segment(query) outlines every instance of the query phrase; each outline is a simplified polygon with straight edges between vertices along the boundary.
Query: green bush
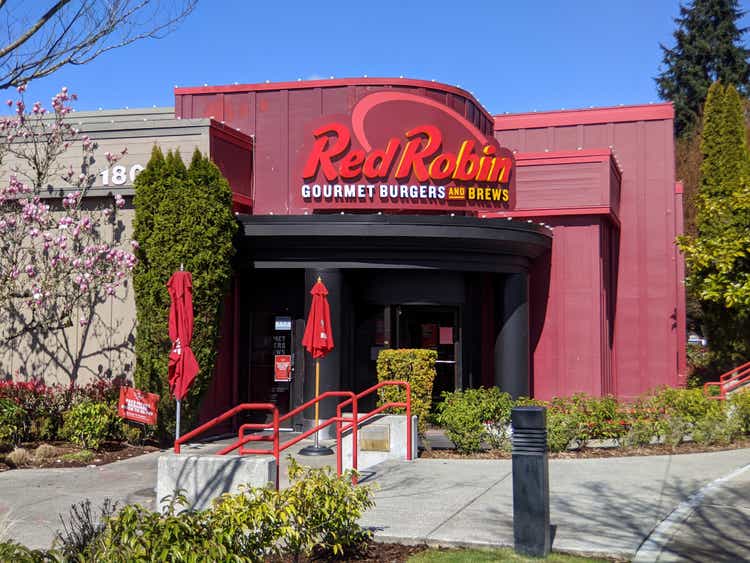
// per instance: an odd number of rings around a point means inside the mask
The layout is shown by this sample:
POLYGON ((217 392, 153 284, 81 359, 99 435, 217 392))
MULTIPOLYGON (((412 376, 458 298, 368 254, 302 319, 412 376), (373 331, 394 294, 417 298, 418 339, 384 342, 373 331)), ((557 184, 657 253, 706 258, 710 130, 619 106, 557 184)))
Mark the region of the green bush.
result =
POLYGON ((281 518, 284 522, 282 529, 282 540, 287 552, 296 558, 301 554, 310 555, 315 551, 319 555, 339 557, 345 554, 357 554, 365 547, 371 536, 370 532, 361 528, 358 522, 364 511, 373 506, 372 489, 366 485, 352 486, 350 471, 338 478, 329 467, 315 469, 300 466, 292 458, 289 468, 290 487, 280 492, 281 518))
POLYGON ((297 560, 300 555, 326 560, 354 555, 365 546, 371 535, 357 523, 364 511, 373 505, 371 487, 351 485, 351 473, 338 477, 328 468, 317 469, 303 468, 292 461, 289 470, 291 486, 280 492, 270 489, 248 488, 237 494, 227 494, 216 500, 210 509, 195 512, 182 509, 187 500, 179 494, 169 499, 164 513, 155 513, 138 506, 126 506, 115 516, 108 519, 104 529, 84 552, 81 559, 117 563, 149 561, 219 561, 260 562, 281 554, 290 554, 297 560))
POLYGON ((24 421, 26 417, 25 410, 10 399, 0 399, 0 446, 6 446, 15 445, 19 443, 22 437, 24 421))
POLYGON ((4 562, 23 563, 35 563, 50 562, 59 560, 51 556, 48 556, 43 550, 32 550, 12 540, 0 541, 0 561, 4 562))
MULTIPOLYGON (((437 352, 432 350, 418 349, 386 349, 380 351, 377 361, 377 373, 379 382, 388 381, 406 381, 410 383, 411 389, 411 404, 412 414, 418 416, 418 425, 420 433, 424 434, 427 427, 427 417, 431 409, 433 384, 436 376, 435 363, 437 359, 437 352)), ((406 396, 404 388, 393 386, 386 386, 379 390, 379 406, 389 402, 405 402, 406 396)), ((405 412, 402 408, 397 412, 405 412)))
POLYGON ((138 505, 125 506, 115 516, 108 519, 103 531, 94 540, 85 551, 81 559, 85 561, 106 561, 110 563, 120 563, 162 561, 185 561, 190 562, 211 561, 249 561, 239 555, 233 555, 219 537, 215 537, 210 527, 206 512, 176 511, 182 505, 182 499, 170 502, 168 510, 161 514, 149 510, 138 505))
POLYGON ((437 422, 445 429, 448 436, 453 442, 458 450, 464 453, 479 452, 483 441, 495 449, 510 449, 510 440, 506 432, 513 402, 509 394, 502 392, 499 388, 493 387, 488 389, 483 388, 444 393, 442 403, 438 405, 437 422))
POLYGON ((242 487, 241 494, 225 494, 214 502, 210 518, 210 525, 214 537, 229 549, 232 554, 244 556, 253 561, 262 561, 279 554, 285 525, 289 518, 288 513, 281 503, 281 497, 277 491, 267 488, 242 487))
POLYGON ((731 394, 728 398, 726 407, 728 415, 736 420, 739 428, 739 432, 745 435, 750 434, 750 391, 739 391, 731 394))
POLYGON ((698 420, 692 428, 692 435, 693 441, 701 445, 725 445, 730 443, 740 434, 741 428, 741 424, 735 419, 729 418, 723 413, 716 413, 698 420))
POLYGON ((664 417, 657 421, 656 427, 658 434, 666 445, 675 448, 685 440, 686 435, 690 433, 692 426, 693 425, 681 416, 677 415, 664 417))
POLYGON ((113 407, 101 402, 85 401, 76 405, 62 416, 64 420, 62 431, 62 436, 78 446, 89 449, 98 449, 102 442, 112 437, 114 429, 119 421, 113 407))
POLYGON ((650 444, 656 433, 654 424, 652 421, 643 419, 637 419, 632 421, 622 441, 625 446, 632 447, 637 447, 646 446, 650 444))
POLYGON ((167 363, 171 344, 168 334, 168 316, 170 300, 166 284, 172 274, 181 264, 193 275, 193 304, 195 323, 191 347, 201 368, 182 403, 182 424, 189 429, 196 422, 200 400, 207 389, 213 375, 218 345, 221 310, 232 276, 233 239, 238 224, 232 210, 232 191, 227 181, 211 161, 196 150, 189 167, 185 166, 179 153, 168 152, 166 158, 156 146, 148 164, 135 180, 135 198, 134 238, 140 243, 136 252, 139 261, 133 272, 138 333, 135 345, 136 358, 135 381, 137 388, 160 394, 158 430, 162 439, 174 436, 175 404, 169 389, 167 363))
POLYGON ((710 414, 714 415, 723 408, 720 402, 705 397, 701 389, 686 389, 663 387, 651 396, 647 406, 652 407, 655 415, 660 415, 665 418, 678 416, 691 425, 710 414))
POLYGON ((552 408, 548 408, 546 415, 547 423, 547 441, 548 447, 551 452, 558 452, 565 451, 573 440, 579 435, 580 427, 580 422, 577 415, 572 415, 563 411, 552 408))

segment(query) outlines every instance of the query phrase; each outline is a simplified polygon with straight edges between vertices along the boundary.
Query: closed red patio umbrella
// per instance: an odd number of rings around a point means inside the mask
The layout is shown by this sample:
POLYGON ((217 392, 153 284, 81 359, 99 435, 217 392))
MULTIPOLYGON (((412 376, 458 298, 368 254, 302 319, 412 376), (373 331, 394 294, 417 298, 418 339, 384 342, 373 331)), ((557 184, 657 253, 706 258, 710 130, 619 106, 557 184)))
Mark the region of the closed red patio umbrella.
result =
POLYGON ((190 272, 182 271, 182 266, 180 271, 174 273, 166 284, 171 298, 171 303, 169 317, 169 335, 173 344, 169 356, 168 372, 170 389, 177 402, 176 423, 176 440, 180 436, 180 407, 181 401, 186 395, 189 388, 199 371, 199 366, 190 346, 193 332, 192 279, 190 272))
MULTIPOLYGON (((302 341, 303 345, 316 361, 315 368, 315 397, 319 397, 319 389, 320 369, 319 360, 325 356, 334 349, 334 344, 330 316, 330 307, 327 299, 328 291, 319 276, 311 291, 312 301, 302 341)), ((315 445, 311 448, 305 448, 302 452, 312 455, 325 455, 333 452, 328 448, 319 448, 318 433, 315 433, 315 445)), ((319 403, 315 403, 315 426, 319 425, 319 403)))

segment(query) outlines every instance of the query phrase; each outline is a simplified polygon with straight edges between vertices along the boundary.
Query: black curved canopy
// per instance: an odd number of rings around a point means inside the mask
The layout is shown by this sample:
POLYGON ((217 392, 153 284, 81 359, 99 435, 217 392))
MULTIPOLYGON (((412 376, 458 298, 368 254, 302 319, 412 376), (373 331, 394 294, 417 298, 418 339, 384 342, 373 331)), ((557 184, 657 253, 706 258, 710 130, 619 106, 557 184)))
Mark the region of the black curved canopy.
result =
POLYGON ((239 265, 260 268, 419 268, 470 271, 515 272, 526 271, 530 262, 551 248, 551 231, 545 227, 528 221, 439 215, 320 214, 316 215, 265 216, 237 215, 240 222, 239 244, 240 248, 239 265))

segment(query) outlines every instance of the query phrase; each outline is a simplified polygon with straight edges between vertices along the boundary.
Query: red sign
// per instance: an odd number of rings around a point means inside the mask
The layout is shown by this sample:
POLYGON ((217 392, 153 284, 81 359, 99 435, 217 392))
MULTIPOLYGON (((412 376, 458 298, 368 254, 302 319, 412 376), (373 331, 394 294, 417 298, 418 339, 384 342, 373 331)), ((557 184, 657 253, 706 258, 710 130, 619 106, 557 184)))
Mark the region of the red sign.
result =
POLYGON ((370 94, 358 102, 350 116, 329 116, 311 128, 308 143, 301 154, 299 196, 305 206, 314 208, 399 209, 464 210, 511 209, 515 201, 515 161, 512 152, 500 146, 494 137, 485 135, 471 122, 447 105, 423 96, 390 90, 370 94))
POLYGON ((291 359, 291 355, 274 355, 274 382, 287 382, 291 381, 291 370, 292 364, 291 359))
POLYGON ((145 392, 139 390, 131 387, 121 387, 118 405, 118 412, 119 416, 125 419, 145 424, 155 425, 157 421, 157 414, 159 395, 145 392))

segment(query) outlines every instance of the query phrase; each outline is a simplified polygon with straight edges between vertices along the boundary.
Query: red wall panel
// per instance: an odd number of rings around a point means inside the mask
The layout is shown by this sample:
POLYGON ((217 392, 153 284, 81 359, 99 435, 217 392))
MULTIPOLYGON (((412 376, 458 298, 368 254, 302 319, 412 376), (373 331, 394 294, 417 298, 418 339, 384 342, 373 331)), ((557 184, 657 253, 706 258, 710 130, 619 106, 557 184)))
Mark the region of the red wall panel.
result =
MULTIPOLYGON (((611 289, 617 292, 614 310, 614 373, 611 377, 601 368, 593 368, 604 380, 611 379, 610 387, 623 397, 634 397, 657 385, 676 385, 682 382, 677 372, 684 361, 680 343, 684 336, 684 308, 678 275, 681 259, 674 244, 679 224, 675 219, 674 176, 674 150, 671 106, 663 104, 655 106, 615 108, 575 112, 581 123, 576 126, 582 149, 611 148, 622 170, 619 212, 621 228, 616 244, 610 251, 613 263, 617 263, 616 282, 611 289)), ((570 150, 572 117, 558 112, 496 117, 496 136, 501 143, 521 153, 570 150), (522 126, 535 125, 533 129, 511 129, 515 125, 522 126), (565 129, 563 134, 549 134, 550 129, 565 129)), ((571 321, 555 309, 545 322, 545 328, 535 353, 535 370, 542 365, 564 370, 556 379, 566 378, 568 383, 556 387, 556 392, 569 393, 592 378, 573 371, 587 366, 577 363, 574 354, 567 350, 568 363, 564 365, 555 360, 562 344, 553 341, 562 340, 567 347, 573 340, 568 333, 571 321), (554 331, 545 329, 549 322, 561 323, 554 331)), ((561 230, 555 228, 551 269, 554 274, 550 282, 550 296, 560 308, 558 293, 571 295, 562 302, 570 306, 580 297, 581 284, 559 273, 569 259, 568 230, 585 228, 568 226, 561 230)), ((592 249, 577 237, 581 259, 592 249)), ((599 298, 605 283, 599 288, 592 288, 591 302, 599 298)), ((519 201, 523 201, 523 181, 519 181, 519 201)), ((540 393, 547 395, 551 391, 540 388, 540 393)), ((553 223, 553 219, 545 217, 544 222, 553 223)))

